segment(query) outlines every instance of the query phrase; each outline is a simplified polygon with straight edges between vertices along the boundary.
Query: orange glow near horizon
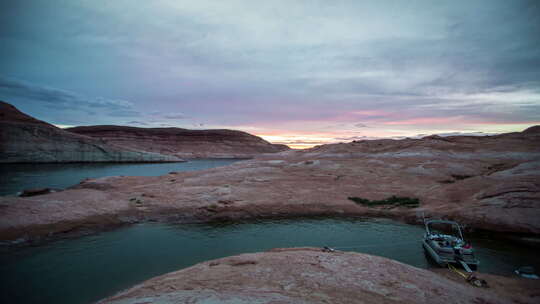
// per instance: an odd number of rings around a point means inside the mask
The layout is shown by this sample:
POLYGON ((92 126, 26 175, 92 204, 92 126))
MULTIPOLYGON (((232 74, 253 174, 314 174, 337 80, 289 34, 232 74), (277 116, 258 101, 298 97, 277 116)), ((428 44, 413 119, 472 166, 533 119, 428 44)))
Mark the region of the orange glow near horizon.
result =
POLYGON ((426 136, 433 134, 447 134, 451 133, 462 134, 480 134, 484 133, 489 134, 497 133, 518 132, 534 125, 540 125, 540 121, 524 123, 519 122, 509 123, 492 123, 470 122, 466 123, 455 117, 453 118, 426 118, 387 122, 382 123, 377 127, 371 127, 353 131, 349 129, 343 130, 314 131, 288 130, 259 130, 250 132, 253 134, 259 136, 268 141, 275 144, 284 144, 294 149, 307 149, 318 145, 345 142, 350 142, 354 140, 366 140, 386 138, 392 138, 396 139, 410 137, 426 136), (446 125, 446 127, 435 127, 435 125, 446 125))

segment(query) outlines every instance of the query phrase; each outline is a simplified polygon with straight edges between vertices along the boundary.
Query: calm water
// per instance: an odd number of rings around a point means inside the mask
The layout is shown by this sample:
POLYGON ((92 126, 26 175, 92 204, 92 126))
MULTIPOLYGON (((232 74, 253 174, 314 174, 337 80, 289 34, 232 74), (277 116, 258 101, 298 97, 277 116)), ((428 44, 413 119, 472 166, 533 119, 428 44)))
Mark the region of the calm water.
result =
MULTIPOLYGON (((4 249, 0 254, 0 285, 3 290, 0 294, 0 303, 90 303, 124 289, 151 277, 189 266, 202 261, 241 253, 261 251, 279 247, 315 246, 354 247, 345 249, 388 257, 415 266, 425 268, 429 266, 421 247, 422 228, 386 220, 334 219, 294 219, 217 225, 199 224, 170 225, 157 223, 142 224, 77 239, 59 241, 38 247, 4 249)), ((538 258, 529 250, 499 241, 489 241, 472 238, 481 262, 480 271, 502 274, 511 274, 514 269, 522 265, 540 266, 538 258)))
POLYGON ((157 176, 165 174, 172 171, 190 171, 207 169, 231 164, 239 159, 202 159, 179 163, 90 163, 56 164, 0 164, 0 195, 12 195, 25 189, 50 187, 48 188, 65 188, 76 184, 86 178, 95 178, 107 176, 157 176))

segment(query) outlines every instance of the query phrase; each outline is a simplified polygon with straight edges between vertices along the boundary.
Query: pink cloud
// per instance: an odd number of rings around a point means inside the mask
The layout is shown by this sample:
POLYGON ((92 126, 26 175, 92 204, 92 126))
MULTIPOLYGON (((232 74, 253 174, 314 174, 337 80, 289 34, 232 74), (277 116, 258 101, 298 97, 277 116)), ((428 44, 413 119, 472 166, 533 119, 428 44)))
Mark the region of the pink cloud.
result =
POLYGON ((401 120, 393 121, 383 122, 383 124, 388 125, 424 125, 429 124, 427 125, 438 124, 446 124, 460 122, 467 122, 461 117, 426 117, 424 118, 417 118, 401 120))
POLYGON ((357 111, 349 112, 355 115, 368 117, 373 116, 378 116, 376 117, 383 116, 393 116, 392 113, 380 110, 364 110, 360 111, 357 111))

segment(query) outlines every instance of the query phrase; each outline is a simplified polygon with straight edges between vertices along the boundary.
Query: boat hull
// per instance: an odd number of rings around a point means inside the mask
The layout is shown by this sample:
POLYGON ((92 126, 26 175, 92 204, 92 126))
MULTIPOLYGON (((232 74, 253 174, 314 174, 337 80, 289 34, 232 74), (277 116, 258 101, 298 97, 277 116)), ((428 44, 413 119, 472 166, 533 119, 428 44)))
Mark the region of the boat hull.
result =
MULTIPOLYGON (((448 252, 440 252, 431 247, 428 242, 424 239, 422 243, 424 249, 430 258, 436 263, 440 266, 443 267, 447 266, 447 264, 459 264, 458 256, 456 254, 448 252)), ((472 268, 476 268, 479 264, 479 261, 475 259, 473 255, 463 255, 459 258, 472 268)))

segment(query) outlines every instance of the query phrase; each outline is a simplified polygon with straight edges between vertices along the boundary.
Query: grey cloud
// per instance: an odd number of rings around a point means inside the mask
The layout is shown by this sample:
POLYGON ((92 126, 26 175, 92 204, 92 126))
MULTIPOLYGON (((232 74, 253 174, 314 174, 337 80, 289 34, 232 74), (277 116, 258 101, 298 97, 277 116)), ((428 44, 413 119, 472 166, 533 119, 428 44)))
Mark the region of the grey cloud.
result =
POLYGON ((118 117, 136 117, 141 116, 141 113, 137 111, 131 110, 116 110, 118 111, 109 112, 108 114, 109 116, 118 117))
MULTIPOLYGON (((157 100, 155 116, 170 119, 186 119, 185 114, 173 115, 177 109, 195 114, 197 118, 224 123, 242 121, 248 123, 313 120, 325 121, 338 120, 347 113, 362 110, 399 113, 401 118, 455 116, 500 122, 532 120, 540 116, 540 101, 525 103, 448 98, 449 93, 473 94, 500 91, 513 92, 540 88, 540 4, 536 1, 451 1, 435 4, 431 1, 400 2, 358 1, 339 4, 271 1, 261 9, 248 1, 229 3, 197 1, 166 1, 144 2, 132 10, 130 1, 117 0, 104 7, 84 2, 57 0, 62 4, 51 6, 45 0, 0 4, 2 26, 0 56, 4 74, 19 75, 61 88, 64 82, 81 88, 95 96, 118 96, 135 102, 139 109, 145 106, 143 100, 157 100)), ((60 112, 82 106, 120 117, 137 116, 130 103, 116 100, 83 97, 71 92, 0 78, 0 97, 18 96, 43 102, 60 112)), ((383 114, 366 117, 346 117, 351 124, 357 119, 367 124, 391 119, 383 114)))
POLYGON ((162 116, 167 119, 186 119, 190 118, 190 117, 182 113, 172 113, 162 116))
POLYGON ((132 103, 122 100, 107 99, 99 97, 97 98, 90 98, 65 90, 34 84, 24 81, 6 77, 0 76, 0 92, 3 98, 9 99, 11 97, 24 98, 33 101, 39 101, 44 102, 57 109, 80 109, 81 107, 101 108, 113 110, 128 109, 132 106, 132 103))

